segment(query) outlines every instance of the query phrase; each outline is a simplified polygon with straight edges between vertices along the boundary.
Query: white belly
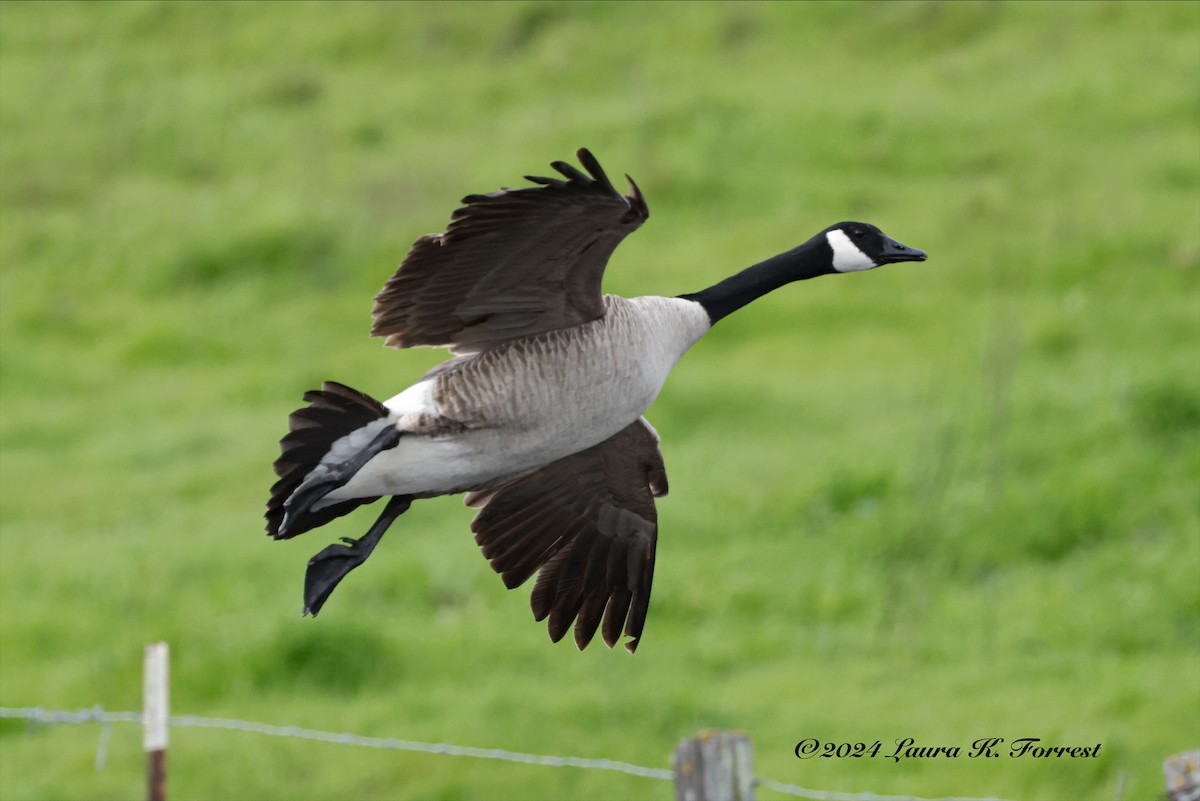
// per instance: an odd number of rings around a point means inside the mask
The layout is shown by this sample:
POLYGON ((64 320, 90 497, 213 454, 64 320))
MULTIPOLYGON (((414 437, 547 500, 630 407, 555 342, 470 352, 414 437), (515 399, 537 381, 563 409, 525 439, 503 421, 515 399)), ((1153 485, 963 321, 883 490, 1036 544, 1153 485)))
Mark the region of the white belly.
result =
POLYGON ((385 402, 404 435, 397 446, 374 457, 350 482, 326 496, 326 502, 378 495, 451 493, 479 486, 497 478, 542 465, 601 442, 633 422, 649 408, 677 360, 710 327, 706 312, 693 301, 655 297, 626 299, 607 296, 607 316, 590 324, 545 334, 479 355, 460 369, 419 383, 385 402), (421 433, 433 419, 461 424, 459 430, 446 433, 421 433))

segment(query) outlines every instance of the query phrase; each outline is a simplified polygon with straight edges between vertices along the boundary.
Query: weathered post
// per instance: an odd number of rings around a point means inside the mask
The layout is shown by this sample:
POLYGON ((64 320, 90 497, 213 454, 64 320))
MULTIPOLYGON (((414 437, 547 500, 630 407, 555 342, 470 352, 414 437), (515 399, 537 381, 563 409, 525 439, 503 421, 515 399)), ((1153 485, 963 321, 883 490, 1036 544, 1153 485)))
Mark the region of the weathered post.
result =
POLYGON ((164 641, 146 646, 144 658, 143 746, 147 756, 147 797, 149 801, 165 801, 166 761, 166 752, 168 741, 169 694, 168 646, 164 641))
POLYGON ((1163 765, 1167 796, 1171 801, 1200 801, 1200 749, 1175 755, 1165 760, 1163 765))
POLYGON ((742 733, 709 730, 692 739, 682 741, 675 750, 673 762, 676 801, 754 801, 754 789, 752 747, 748 736, 742 733))

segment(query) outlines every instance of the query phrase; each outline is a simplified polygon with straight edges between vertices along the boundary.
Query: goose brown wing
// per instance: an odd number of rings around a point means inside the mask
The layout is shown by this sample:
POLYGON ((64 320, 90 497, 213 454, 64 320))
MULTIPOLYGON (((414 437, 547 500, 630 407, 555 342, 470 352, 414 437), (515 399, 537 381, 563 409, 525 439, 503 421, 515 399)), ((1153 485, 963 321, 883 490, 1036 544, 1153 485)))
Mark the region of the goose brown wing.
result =
POLYGON ((589 644, 599 626, 605 643, 611 648, 623 633, 632 638, 624 646, 632 653, 638 645, 647 614, 654 569, 657 523, 654 498, 667 494, 667 478, 655 431, 642 418, 606 441, 490 489, 468 494, 466 504, 482 508, 471 524, 481 551, 511 590, 538 573, 530 600, 535 620, 547 619, 551 639, 557 643, 574 621, 574 640, 581 651, 589 644))
POLYGON ((459 351, 481 351, 517 338, 584 323, 604 315, 600 283, 608 259, 622 239, 642 224, 650 213, 641 194, 630 178, 631 195, 617 193, 592 154, 583 148, 576 154, 589 175, 562 161, 551 164, 564 178, 526 177, 538 185, 466 197, 444 233, 420 236, 398 269, 375 298, 371 335, 384 337, 391 347, 444 346, 459 351))

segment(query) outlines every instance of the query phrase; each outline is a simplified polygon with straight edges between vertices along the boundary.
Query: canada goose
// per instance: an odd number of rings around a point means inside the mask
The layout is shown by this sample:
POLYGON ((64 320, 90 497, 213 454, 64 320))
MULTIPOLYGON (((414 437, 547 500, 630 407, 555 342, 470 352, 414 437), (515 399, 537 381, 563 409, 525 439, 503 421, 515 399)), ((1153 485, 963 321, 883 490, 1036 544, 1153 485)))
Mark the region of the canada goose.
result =
POLYGON ((677 360, 718 320, 785 283, 827 274, 867 270, 887 263, 925 260, 927 254, 894 241, 869 223, 843 222, 826 228, 801 245, 698 292, 679 296, 626 298, 600 294, 603 269, 616 246, 650 216, 647 204, 631 178, 629 195, 618 194, 591 153, 582 148, 576 155, 590 176, 562 161, 551 165, 564 179, 527 176, 536 186, 466 197, 444 233, 421 236, 375 299, 372 332, 392 347, 447 347, 456 355, 384 403, 333 381, 303 395, 309 405, 292 413, 274 468, 278 477, 266 509, 267 532, 276 539, 290 538, 388 495, 390 500, 365 536, 329 546, 309 560, 304 587, 304 612, 316 616, 342 577, 366 559, 390 525, 415 499, 466 492, 465 504, 480 510, 470 525, 481 550, 510 589, 539 573, 530 597, 535 620, 546 619, 551 640, 559 641, 573 622, 576 646, 583 650, 599 628, 610 649, 624 631, 630 653, 638 646, 648 608, 654 564, 657 521, 654 498, 666 494, 667 480, 657 434, 644 417, 677 360))

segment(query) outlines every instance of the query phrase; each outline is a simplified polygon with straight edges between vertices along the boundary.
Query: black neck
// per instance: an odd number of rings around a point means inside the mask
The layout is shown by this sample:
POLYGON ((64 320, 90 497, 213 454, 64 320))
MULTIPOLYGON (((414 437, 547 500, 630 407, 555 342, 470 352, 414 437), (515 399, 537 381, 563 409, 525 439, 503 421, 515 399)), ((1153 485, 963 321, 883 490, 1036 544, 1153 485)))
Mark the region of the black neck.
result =
POLYGON ((752 266, 706 289, 679 297, 697 302, 703 306, 713 324, 754 300, 790 282, 807 279, 834 272, 828 245, 819 240, 811 240, 804 244, 752 266))

